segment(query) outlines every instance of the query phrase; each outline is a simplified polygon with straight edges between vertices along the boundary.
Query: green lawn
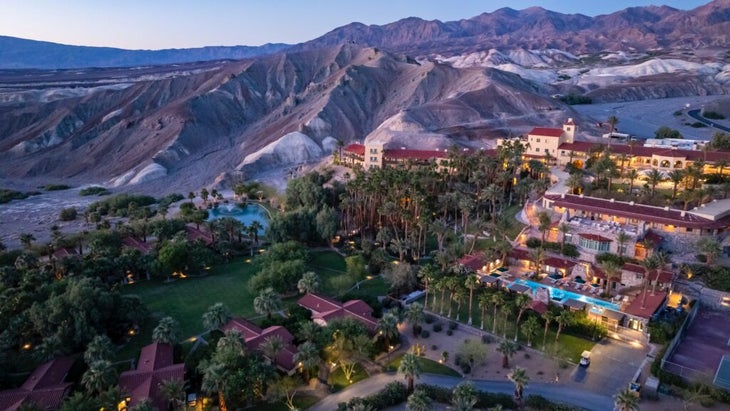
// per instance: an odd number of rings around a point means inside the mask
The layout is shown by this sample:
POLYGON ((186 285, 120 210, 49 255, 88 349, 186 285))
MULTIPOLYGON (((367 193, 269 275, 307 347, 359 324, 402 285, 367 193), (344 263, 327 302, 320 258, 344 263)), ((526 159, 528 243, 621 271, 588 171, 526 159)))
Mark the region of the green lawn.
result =
POLYGON ((254 273, 254 266, 242 260, 212 268, 209 276, 204 277, 179 279, 173 282, 167 283, 160 281, 139 282, 122 288, 122 293, 139 295, 142 300, 155 317, 171 316, 180 323, 181 338, 186 338, 203 332, 201 316, 212 305, 217 302, 222 302, 231 310, 233 314, 247 318, 256 316, 252 303, 254 296, 248 286, 248 281, 254 273))
MULTIPOLYGON (((319 398, 314 396, 303 394, 296 394, 294 398, 294 404, 299 410, 303 410, 307 409, 319 401, 319 398)), ((287 411, 289 410, 285 404, 281 401, 271 403, 262 403, 246 409, 248 411, 287 411)))
POLYGON ((339 391, 348 386, 362 380, 368 378, 367 372, 357 363, 351 382, 346 380, 341 368, 338 367, 329 375, 327 383, 331 386, 334 392, 339 391))
MULTIPOLYGON (((457 377, 461 377, 461 374, 455 370, 447 366, 424 357, 418 357, 422 372, 425 373, 443 375, 457 377)), ((398 354, 392 361, 388 363, 387 368, 390 371, 397 371, 398 368, 403 357, 403 354, 398 354)))

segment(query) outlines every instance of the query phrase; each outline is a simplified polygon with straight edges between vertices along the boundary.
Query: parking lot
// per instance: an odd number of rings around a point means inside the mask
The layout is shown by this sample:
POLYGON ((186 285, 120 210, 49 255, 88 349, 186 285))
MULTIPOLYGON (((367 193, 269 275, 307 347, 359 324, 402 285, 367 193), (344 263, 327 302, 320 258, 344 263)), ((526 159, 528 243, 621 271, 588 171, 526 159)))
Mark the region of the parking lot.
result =
POLYGON ((607 395, 613 395, 627 386, 641 365, 649 350, 649 346, 628 343, 610 339, 605 339, 591 349, 591 361, 589 366, 585 367, 576 365, 570 375, 570 383, 578 385, 586 390, 607 395))

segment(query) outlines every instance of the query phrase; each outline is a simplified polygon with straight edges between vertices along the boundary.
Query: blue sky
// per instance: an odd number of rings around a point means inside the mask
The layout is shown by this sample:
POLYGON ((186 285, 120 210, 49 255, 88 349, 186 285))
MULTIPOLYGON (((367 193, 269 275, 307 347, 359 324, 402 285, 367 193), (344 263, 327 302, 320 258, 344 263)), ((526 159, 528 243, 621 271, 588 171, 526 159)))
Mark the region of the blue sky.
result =
POLYGON ((68 44, 116 47, 134 49, 184 48, 214 45, 258 45, 270 42, 296 43, 315 38, 337 27, 356 21, 368 24, 383 24, 411 16, 446 21, 462 19, 508 6, 515 9, 537 6, 564 13, 579 13, 589 15, 605 14, 632 6, 662 4, 681 9, 690 9, 706 3, 710 0, 488 0, 206 0, 64 0, 2 0, 0 11, 0 35, 19 37, 68 44))

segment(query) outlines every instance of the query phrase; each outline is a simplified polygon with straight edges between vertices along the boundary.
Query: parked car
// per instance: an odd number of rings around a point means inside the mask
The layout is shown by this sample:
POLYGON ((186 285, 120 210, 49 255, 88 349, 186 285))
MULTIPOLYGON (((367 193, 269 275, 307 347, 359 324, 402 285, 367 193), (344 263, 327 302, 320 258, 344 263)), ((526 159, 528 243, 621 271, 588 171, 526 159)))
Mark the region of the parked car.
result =
POLYGON ((583 351, 581 355, 581 358, 579 364, 581 366, 586 366, 586 367, 590 364, 591 358, 590 360, 591 352, 589 351, 583 351))

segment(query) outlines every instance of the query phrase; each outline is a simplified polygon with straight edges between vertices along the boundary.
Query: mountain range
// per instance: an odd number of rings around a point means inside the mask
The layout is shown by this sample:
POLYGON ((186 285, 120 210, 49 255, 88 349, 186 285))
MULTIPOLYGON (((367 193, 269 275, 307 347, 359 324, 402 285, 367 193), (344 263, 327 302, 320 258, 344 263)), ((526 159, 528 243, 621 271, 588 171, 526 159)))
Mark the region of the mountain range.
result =
POLYGON ((521 11, 502 9, 466 20, 445 23, 411 18, 382 26, 346 25, 309 42, 291 46, 270 44, 269 49, 219 48, 146 52, 25 43, 26 52, 2 44, 21 44, 16 41, 0 42, 0 62, 15 67, 0 73, 0 182, 99 184, 159 192, 214 185, 226 186, 238 178, 280 179, 289 170, 321 160, 342 143, 375 139, 397 146, 443 148, 456 144, 476 148, 492 145, 494 139, 536 124, 548 125, 581 115, 555 97, 573 94, 599 101, 620 101, 683 96, 730 94, 730 56, 727 50, 730 16, 730 0, 718 0, 688 12, 665 7, 632 8, 595 18, 555 13, 535 7, 521 11), (43 54, 44 46, 58 54, 54 70, 40 70, 53 60, 43 54), (93 67, 57 68, 85 61, 93 67), (246 59, 226 53, 255 53, 246 59))

